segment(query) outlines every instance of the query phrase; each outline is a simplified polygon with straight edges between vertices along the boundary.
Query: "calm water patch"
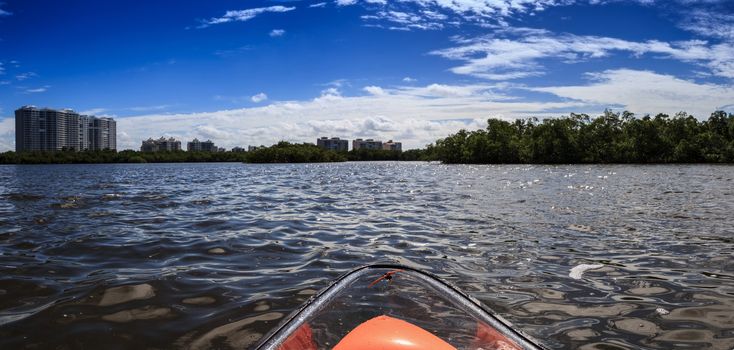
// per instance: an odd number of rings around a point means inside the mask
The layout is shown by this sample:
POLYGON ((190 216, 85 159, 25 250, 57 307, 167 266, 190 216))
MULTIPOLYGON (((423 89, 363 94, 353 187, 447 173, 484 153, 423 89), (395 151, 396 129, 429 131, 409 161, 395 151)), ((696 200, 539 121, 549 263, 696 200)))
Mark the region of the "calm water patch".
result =
POLYGON ((283 165, 189 164, 0 166, 0 348, 246 348, 336 276, 362 264, 381 262, 402 263, 430 270, 464 289, 551 348, 615 349, 734 348, 734 167, 701 165, 639 166, 483 166, 377 162, 363 163, 283 165))

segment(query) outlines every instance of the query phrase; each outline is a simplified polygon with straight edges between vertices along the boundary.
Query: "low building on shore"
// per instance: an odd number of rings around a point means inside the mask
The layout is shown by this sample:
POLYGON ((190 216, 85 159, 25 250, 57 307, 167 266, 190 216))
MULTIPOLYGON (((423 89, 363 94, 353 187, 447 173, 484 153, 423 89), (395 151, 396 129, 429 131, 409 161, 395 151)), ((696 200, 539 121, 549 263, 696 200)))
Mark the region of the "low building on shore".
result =
POLYGON ((156 140, 150 138, 147 140, 142 141, 141 152, 148 152, 171 151, 181 151, 181 142, 172 137, 167 139, 164 137, 162 137, 156 140))
POLYGON ((220 148, 219 148, 210 140, 204 141, 200 141, 196 138, 192 141, 187 143, 187 151, 192 152, 219 152, 220 148))
POLYGON ((402 151, 402 143, 400 142, 395 142, 392 140, 390 140, 382 144, 383 150, 397 151, 400 152, 402 151))
POLYGON ((248 152, 256 151, 257 150, 263 148, 267 148, 264 146, 249 146, 248 144, 248 152))
POLYGON ((368 139, 364 140, 365 139, 357 138, 352 143, 352 149, 355 150, 365 149, 370 150, 383 150, 383 145, 382 141, 372 139, 368 139))
POLYGON ((344 152, 348 151, 348 140, 344 139, 340 139, 339 137, 332 137, 330 138, 326 137, 322 137, 317 139, 317 146, 324 149, 328 150, 339 151, 344 151, 344 152))
POLYGON ((246 152, 246 149, 242 147, 237 146, 232 148, 231 152, 238 153, 242 153, 246 152))

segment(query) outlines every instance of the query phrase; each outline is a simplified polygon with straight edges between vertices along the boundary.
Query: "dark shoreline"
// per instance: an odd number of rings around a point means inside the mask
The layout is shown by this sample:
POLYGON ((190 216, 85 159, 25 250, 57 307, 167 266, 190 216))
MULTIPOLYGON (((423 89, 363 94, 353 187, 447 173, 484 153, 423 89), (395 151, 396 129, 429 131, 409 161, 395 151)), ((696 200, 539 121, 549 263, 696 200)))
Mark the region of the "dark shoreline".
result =
POLYGON ((13 164, 17 165, 28 164, 125 164, 148 163, 324 163, 354 161, 414 161, 421 160, 424 150, 411 150, 403 152, 376 150, 365 150, 345 152, 325 151, 311 144, 293 144, 282 142, 276 145, 250 152, 187 152, 183 151, 141 152, 128 150, 119 152, 111 151, 88 151, 78 152, 70 151, 48 152, 30 152, 18 153, 10 151, 0 154, 0 164, 13 164))

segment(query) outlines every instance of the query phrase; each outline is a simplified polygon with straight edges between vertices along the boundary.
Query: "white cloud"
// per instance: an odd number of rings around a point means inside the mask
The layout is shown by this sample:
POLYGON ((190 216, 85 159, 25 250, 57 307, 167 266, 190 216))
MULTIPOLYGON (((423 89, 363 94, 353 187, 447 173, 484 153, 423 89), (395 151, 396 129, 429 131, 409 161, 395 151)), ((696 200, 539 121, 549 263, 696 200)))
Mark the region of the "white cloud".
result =
POLYGON ((100 115, 107 111, 107 109, 103 108, 95 108, 87 110, 81 111, 80 110, 79 114, 86 115, 100 115))
POLYGON ((680 15, 684 18, 677 23, 681 28, 705 37, 724 39, 730 42, 734 42, 734 11, 731 0, 706 0, 702 1, 678 0, 678 2, 685 6, 679 6, 680 15))
POLYGON ((223 140, 233 138, 231 132, 226 131, 211 125, 199 125, 194 128, 196 134, 199 134, 203 138, 211 140, 223 140))
POLYGON ((327 3, 325 2, 318 2, 320 3, 316 3, 309 5, 309 8, 321 8, 325 7, 327 3))
POLYGON ((279 37, 284 35, 286 31, 282 29, 274 29, 270 31, 269 36, 272 37, 279 37))
POLYGON ((373 20, 386 21, 392 24, 388 26, 380 26, 392 30, 404 30, 419 29, 423 30, 436 29, 440 29, 444 27, 443 19, 438 19, 434 16, 430 17, 425 16, 419 13, 411 12, 405 12, 392 10, 378 11, 373 15, 364 15, 360 17, 364 20, 373 20))
POLYGON ((338 6, 346 6, 353 5, 357 3, 357 0, 337 0, 335 1, 338 6))
POLYGON ((667 113, 671 114, 681 111, 685 111, 700 118, 707 118, 710 113, 718 109, 724 108, 726 104, 734 103, 734 87, 730 86, 714 84, 702 84, 652 72, 627 69, 619 69, 587 74, 592 81, 589 85, 530 88, 530 90, 551 93, 558 96, 590 104, 613 105, 622 105, 625 109, 638 113, 646 113, 650 114, 667 113))
POLYGON ((378 96, 383 95, 387 94, 386 93, 381 87, 375 86, 367 86, 363 88, 363 90, 372 95, 378 96))
POLYGON ((331 81, 324 84, 322 85, 329 86, 340 88, 345 86, 349 86, 351 85, 349 81, 346 79, 337 79, 332 81, 331 81))
MULTIPOLYGON (((374 11, 370 14, 361 17, 370 24, 368 25, 394 30, 430 30, 441 29, 447 26, 458 26, 462 23, 471 23, 483 26, 491 26, 506 25, 506 18, 524 14, 531 14, 542 11, 549 7, 573 4, 575 0, 402 0, 398 1, 376 0, 363 0, 367 8, 374 11)), ((358 0, 337 0, 337 4, 344 6, 357 4, 358 0)))
POLYGON ((406 76, 406 77, 403 78, 402 81, 408 83, 416 82, 418 80, 411 77, 406 76))
POLYGON ((688 41, 668 43, 654 40, 639 42, 607 37, 581 36, 570 34, 555 34, 547 31, 527 28, 516 28, 500 31, 495 34, 470 39, 460 38, 455 39, 458 46, 431 52, 445 58, 464 62, 451 70, 455 73, 495 80, 515 79, 544 74, 544 67, 538 62, 542 59, 553 59, 568 63, 591 60, 609 56, 615 52, 627 52, 632 58, 647 54, 658 54, 660 58, 664 58, 697 64, 709 68, 713 74, 723 77, 734 78, 734 45, 725 43, 713 45, 705 41, 688 41))
POLYGON ((261 92, 251 97, 251 101, 255 103, 259 103, 268 99, 268 97, 265 93, 261 92))
POLYGON ((475 94, 478 90, 482 90, 484 87, 468 86, 452 86, 440 84, 432 84, 424 88, 414 90, 418 94, 423 96, 436 97, 450 97, 471 96, 475 94))
MULTIPOLYGON (((467 15, 473 15, 486 17, 507 16, 515 13, 538 12, 552 6, 565 5, 575 1, 563 0, 512 0, 508 1, 502 0, 453 0, 449 1, 445 0, 399 0, 392 3, 412 3, 416 5, 424 11, 439 10, 444 10, 467 15)), ((357 0, 336 0, 339 5, 352 5, 357 3, 357 0)), ((388 4, 388 1, 382 0, 365 0, 366 3, 388 4)))
POLYGON ((338 87, 331 87, 321 91, 321 97, 328 97, 330 96, 335 97, 339 97, 341 96, 341 92, 339 91, 338 87))
POLYGON ((255 8, 243 10, 236 10, 228 11, 221 17, 215 17, 204 21, 198 28, 204 28, 210 26, 210 25, 226 23, 236 21, 247 21, 252 19, 258 15, 269 12, 278 13, 288 12, 296 9, 296 7, 288 7, 279 5, 266 7, 255 8))
MULTIPOLYGON (((7 16, 13 15, 12 14, 12 13, 7 11, 0 8, 0 17, 7 16)), ((0 4, 1 7, 3 5, 1 4, 0 4)))
POLYGON ((51 87, 47 85, 42 87, 29 89, 24 90, 25 93, 42 93, 47 91, 47 90, 51 87))

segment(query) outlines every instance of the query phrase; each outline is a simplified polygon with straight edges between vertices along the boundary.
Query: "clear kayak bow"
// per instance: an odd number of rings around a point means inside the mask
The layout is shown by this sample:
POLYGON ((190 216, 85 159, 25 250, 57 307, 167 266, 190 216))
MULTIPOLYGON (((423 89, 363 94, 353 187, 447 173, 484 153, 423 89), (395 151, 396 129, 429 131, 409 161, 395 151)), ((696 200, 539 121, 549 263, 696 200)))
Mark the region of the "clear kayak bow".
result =
POLYGON ((264 337, 257 349, 268 350, 312 350, 323 349, 346 350, 402 350, 423 349, 446 350, 520 350, 541 349, 543 348, 471 297, 433 275, 410 267, 394 265, 372 265, 359 268, 342 276, 307 302, 302 308, 292 314, 270 333, 264 337))

